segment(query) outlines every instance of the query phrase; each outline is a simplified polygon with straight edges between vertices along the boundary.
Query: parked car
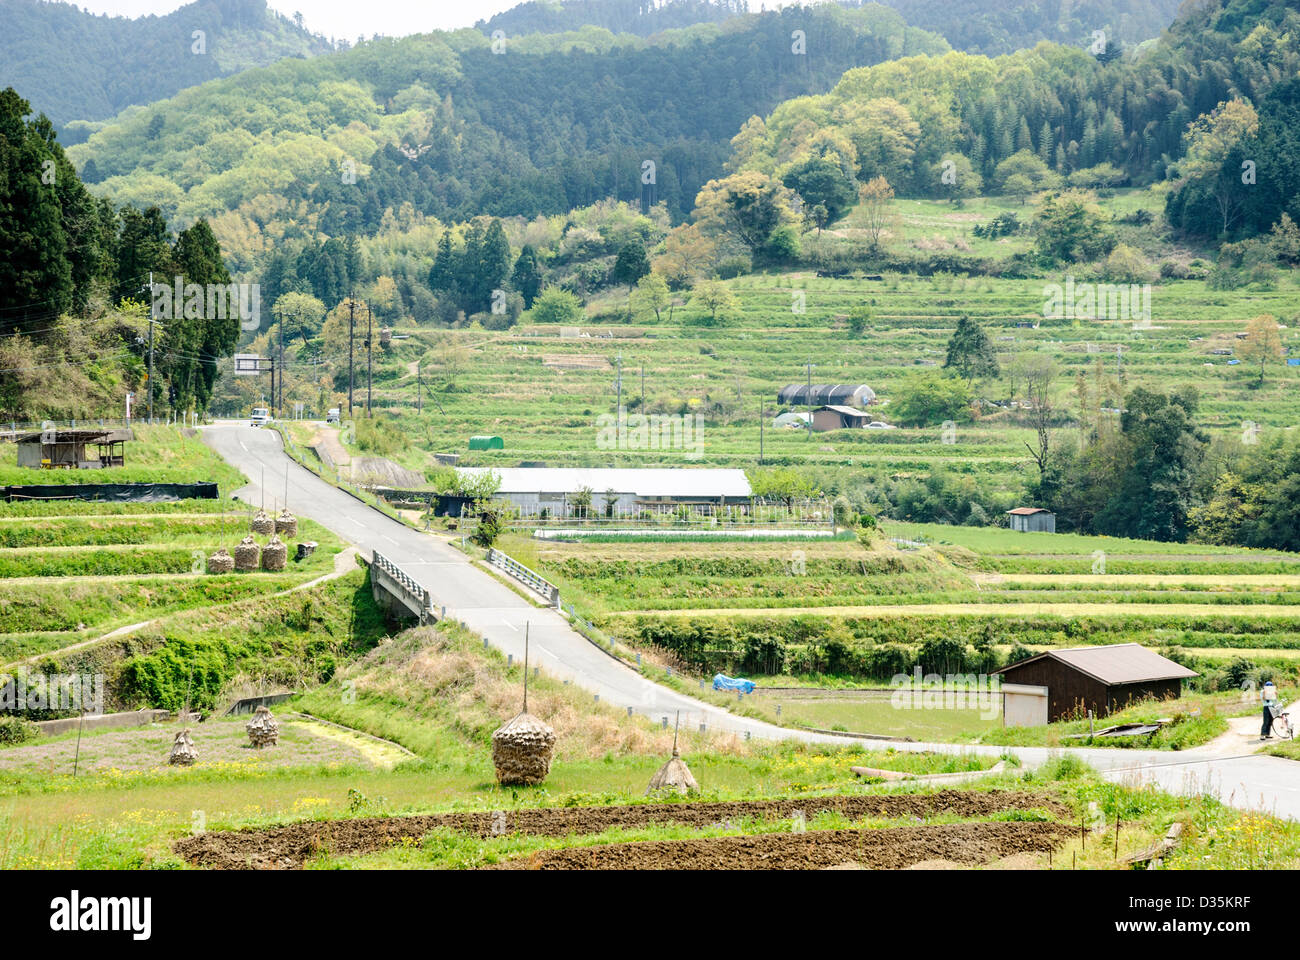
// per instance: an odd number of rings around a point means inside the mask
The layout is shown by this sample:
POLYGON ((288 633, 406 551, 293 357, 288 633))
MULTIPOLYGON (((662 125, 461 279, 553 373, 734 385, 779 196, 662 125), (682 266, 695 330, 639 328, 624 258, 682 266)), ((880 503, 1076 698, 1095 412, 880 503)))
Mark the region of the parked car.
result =
POLYGON ((340 408, 329 408, 326 419, 327 424, 340 424, 340 408))

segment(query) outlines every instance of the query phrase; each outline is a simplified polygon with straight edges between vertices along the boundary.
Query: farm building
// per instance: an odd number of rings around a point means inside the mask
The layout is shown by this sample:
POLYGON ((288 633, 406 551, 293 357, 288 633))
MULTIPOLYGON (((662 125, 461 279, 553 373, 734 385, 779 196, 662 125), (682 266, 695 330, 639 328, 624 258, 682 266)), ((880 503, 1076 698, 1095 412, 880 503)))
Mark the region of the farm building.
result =
POLYGON ((469 438, 468 449, 473 450, 481 450, 504 449, 504 444, 502 438, 498 436, 486 435, 476 435, 469 438))
POLYGON ((1182 681, 1199 674, 1136 643, 1127 643, 1046 651, 994 672, 1001 675, 1005 726, 1036 725, 1084 716, 1089 709, 1097 717, 1105 716, 1139 700, 1175 698, 1180 695, 1182 681))
POLYGON ((864 407, 876 401, 876 394, 869 386, 862 384, 855 385, 793 384, 785 387, 779 391, 778 402, 787 406, 806 406, 837 405, 855 407, 864 407))
MULTIPOLYGON (((495 498, 509 501, 527 513, 534 513, 546 508, 553 515, 568 516, 574 495, 585 489, 591 491, 593 512, 603 512, 608 494, 614 500, 616 511, 624 513, 666 505, 719 506, 749 499, 752 491, 744 471, 739 469, 675 468, 519 468, 490 469, 501 479, 495 498)), ((460 474, 470 476, 486 472, 490 468, 457 468, 460 474)))
POLYGON ((1007 511, 1010 529, 1022 532, 1055 532, 1055 514, 1042 508, 1018 507, 1007 511))
POLYGON ((812 422, 813 430, 820 432, 851 428, 862 428, 874 419, 871 415, 849 406, 835 405, 823 405, 812 412, 812 422))
POLYGON ((17 437, 18 451, 17 464, 21 467, 56 469, 96 469, 124 465, 124 442, 135 439, 130 428, 93 429, 56 429, 27 433, 17 437), (94 454, 87 454, 87 446, 94 446, 94 454))

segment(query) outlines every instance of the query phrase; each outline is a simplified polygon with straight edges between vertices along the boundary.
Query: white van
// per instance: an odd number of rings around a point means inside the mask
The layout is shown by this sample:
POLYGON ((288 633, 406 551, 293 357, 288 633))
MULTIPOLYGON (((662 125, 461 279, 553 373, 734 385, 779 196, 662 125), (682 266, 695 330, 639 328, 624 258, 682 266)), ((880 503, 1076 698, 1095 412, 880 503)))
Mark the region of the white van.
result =
POLYGON ((264 407, 257 407, 253 409, 251 420, 251 426, 258 427, 264 426, 273 421, 268 408, 264 407))
POLYGON ((328 424, 336 424, 340 423, 340 408, 330 408, 327 413, 326 422, 328 424))

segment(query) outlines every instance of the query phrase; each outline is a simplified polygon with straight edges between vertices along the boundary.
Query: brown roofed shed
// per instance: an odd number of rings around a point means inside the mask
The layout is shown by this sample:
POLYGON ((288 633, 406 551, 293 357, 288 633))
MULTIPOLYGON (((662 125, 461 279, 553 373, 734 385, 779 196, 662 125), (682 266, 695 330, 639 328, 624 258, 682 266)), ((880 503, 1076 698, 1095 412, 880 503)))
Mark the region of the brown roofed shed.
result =
POLYGON ((1183 680, 1198 676, 1195 672, 1137 643, 1129 643, 1046 651, 994 672, 1001 675, 1003 684, 1047 687, 1048 722, 1084 716, 1089 709, 1098 717, 1120 710, 1131 703, 1146 698, 1165 699, 1179 697, 1183 680))

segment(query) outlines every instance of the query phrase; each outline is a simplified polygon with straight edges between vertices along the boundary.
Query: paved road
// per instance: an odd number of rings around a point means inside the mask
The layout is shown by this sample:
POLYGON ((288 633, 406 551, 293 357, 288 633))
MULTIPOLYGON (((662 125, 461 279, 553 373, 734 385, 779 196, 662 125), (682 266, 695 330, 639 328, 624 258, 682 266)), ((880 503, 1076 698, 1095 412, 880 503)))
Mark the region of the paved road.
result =
MULTIPOLYGON (((844 744, 858 741, 784 728, 739 716, 658 685, 603 652, 571 628, 566 619, 554 610, 535 607, 446 543, 396 522, 330 485, 292 461, 283 451, 278 433, 227 420, 202 429, 204 441, 254 481, 236 493, 245 502, 262 503, 264 482, 266 506, 279 506, 287 488, 289 509, 316 521, 363 550, 387 555, 431 593, 436 608, 446 605, 447 615, 466 624, 494 647, 521 660, 527 628, 531 663, 557 678, 570 681, 605 702, 659 720, 680 710, 685 730, 704 722, 708 728, 761 738, 844 744)), ((1300 763, 1263 756, 1225 756, 1209 753, 1077 748, 1071 751, 1112 779, 1155 783, 1169 791, 1190 794, 1209 792, 1238 807, 1258 809, 1300 820, 1300 763)), ((1002 754, 1006 747, 897 742, 897 749, 1002 754)), ((1035 767, 1063 751, 1024 746, 1013 751, 1027 767, 1035 767)))

